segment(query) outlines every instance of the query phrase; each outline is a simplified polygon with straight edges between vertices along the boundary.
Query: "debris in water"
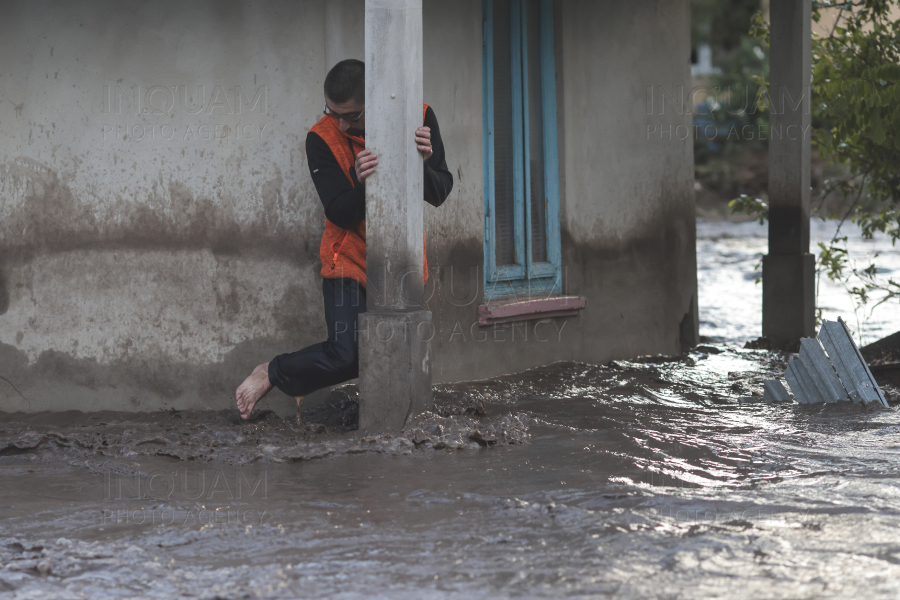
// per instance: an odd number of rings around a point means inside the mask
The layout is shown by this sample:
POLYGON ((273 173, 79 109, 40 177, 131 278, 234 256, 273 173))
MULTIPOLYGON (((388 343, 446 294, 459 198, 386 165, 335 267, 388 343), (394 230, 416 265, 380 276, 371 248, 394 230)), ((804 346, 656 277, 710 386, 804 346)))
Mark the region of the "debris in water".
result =
POLYGON ((861 400, 866 403, 876 401, 887 407, 887 402, 882 392, 877 384, 843 320, 839 318, 837 322, 824 321, 820 333, 820 337, 833 362, 835 368, 849 394, 850 398, 857 402, 861 400))
POLYGON ((764 383, 764 400, 769 403, 778 402, 791 402, 792 400, 788 392, 780 380, 766 380, 764 383))
MULTIPOLYGON (((888 408, 887 400, 877 384, 843 320, 839 317, 837 322, 825 321, 822 325, 818 339, 808 338, 801 339, 799 358, 790 359, 784 376, 798 402, 806 404, 852 400, 856 403, 878 402, 888 408)), ((786 393, 782 384, 776 380, 768 380, 764 383, 766 401, 786 401, 781 399, 786 393)))
POLYGON ((818 339, 810 338, 800 339, 800 359, 812 377, 821 398, 830 403, 834 403, 840 400, 846 401, 850 399, 822 346, 818 339))

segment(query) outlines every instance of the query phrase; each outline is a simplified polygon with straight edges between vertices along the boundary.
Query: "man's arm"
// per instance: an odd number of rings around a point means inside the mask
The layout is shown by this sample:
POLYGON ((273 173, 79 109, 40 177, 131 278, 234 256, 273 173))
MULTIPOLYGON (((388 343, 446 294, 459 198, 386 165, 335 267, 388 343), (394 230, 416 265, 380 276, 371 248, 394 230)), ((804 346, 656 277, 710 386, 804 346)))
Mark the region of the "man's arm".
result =
POLYGON ((424 163, 424 199, 434 206, 440 206, 447 198, 453 187, 453 175, 449 172, 446 162, 444 148, 437 119, 430 105, 426 110, 424 126, 431 129, 431 137, 432 155, 424 163))
POLYGON ((342 229, 350 229, 365 219, 365 187, 356 178, 355 168, 351 167, 350 173, 355 185, 351 185, 327 144, 319 135, 309 132, 306 141, 306 153, 311 176, 325 211, 326 218, 342 229))

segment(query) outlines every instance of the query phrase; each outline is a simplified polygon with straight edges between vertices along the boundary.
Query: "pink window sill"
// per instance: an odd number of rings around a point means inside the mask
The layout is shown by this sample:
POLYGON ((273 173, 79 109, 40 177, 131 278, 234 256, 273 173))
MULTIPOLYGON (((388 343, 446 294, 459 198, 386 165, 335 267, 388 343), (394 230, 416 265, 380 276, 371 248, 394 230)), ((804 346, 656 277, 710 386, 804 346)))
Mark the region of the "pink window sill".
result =
POLYGON ((483 326, 508 322, 548 318, 576 316, 578 311, 586 307, 586 298, 578 296, 555 296, 555 297, 536 299, 532 298, 516 301, 507 301, 489 302, 478 307, 479 325, 483 326))

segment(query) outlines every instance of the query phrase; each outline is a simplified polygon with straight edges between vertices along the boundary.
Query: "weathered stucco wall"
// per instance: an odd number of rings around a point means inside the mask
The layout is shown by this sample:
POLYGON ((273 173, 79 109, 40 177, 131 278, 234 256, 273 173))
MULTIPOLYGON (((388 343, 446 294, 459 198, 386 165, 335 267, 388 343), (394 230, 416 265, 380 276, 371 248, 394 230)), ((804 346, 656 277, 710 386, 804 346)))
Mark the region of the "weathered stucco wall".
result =
MULTIPOLYGON (((363 0, 235 2, 93 2, 82 3, 9 2, 0 32, 0 374, 19 390, 0 380, 0 410, 208 408, 232 407, 234 389, 255 364, 324 338, 317 250, 325 217, 308 175, 303 140, 321 113, 323 76, 335 61, 363 54, 363 0)), ((564 282, 567 293, 588 296, 588 308, 575 318, 478 328, 476 310, 483 297, 481 0, 424 1, 424 93, 438 114, 455 187, 445 206, 425 210, 431 278, 426 291, 435 322, 434 373, 435 382, 479 378, 561 360, 601 361, 651 352, 675 352, 695 291, 691 140, 647 138, 646 125, 690 124, 690 115, 648 113, 646 87, 689 85, 688 0, 617 3, 569 0, 556 3, 564 282)), ((263 402, 286 411, 294 402, 275 391, 263 402)))
POLYGON ((582 0, 560 3, 563 84, 560 96, 564 187, 562 226, 564 259, 570 292, 589 296, 591 305, 584 312, 577 353, 586 360, 599 361, 642 354, 679 352, 682 345, 696 343, 697 327, 695 229, 693 178, 693 129, 687 101, 690 90, 690 13, 688 0, 641 0, 628 3, 582 0))
POLYGON ((690 85, 690 17, 688 1, 644 0, 626 3, 592 0, 556 2, 555 18, 564 293, 585 296, 589 304, 578 317, 477 328, 475 310, 483 295, 481 120, 479 86, 474 84, 481 71, 481 32, 471 26, 479 20, 480 1, 432 9, 432 27, 446 27, 458 37, 446 41, 456 50, 432 59, 443 78, 426 82, 426 97, 455 100, 453 146, 447 160, 458 179, 452 202, 432 213, 431 228, 439 252, 428 263, 442 265, 430 305, 437 323, 435 372, 437 380, 463 380, 516 371, 561 360, 600 362, 646 354, 680 352, 683 344, 695 343, 697 331, 696 272, 691 115, 685 111, 690 85), (671 94, 686 94, 678 107, 668 100, 663 111, 658 104, 660 88, 671 94), (648 89, 656 90, 652 104, 648 97, 648 89))
POLYGON ((316 264, 322 213, 307 173, 303 148, 305 132, 321 111, 324 70, 324 2, 21 2, 7 3, 0 29, 0 283, 0 374, 16 384, 28 403, 2 382, 3 409, 228 406, 240 374, 269 355, 311 343, 325 333, 320 319, 309 319, 321 303, 316 264))

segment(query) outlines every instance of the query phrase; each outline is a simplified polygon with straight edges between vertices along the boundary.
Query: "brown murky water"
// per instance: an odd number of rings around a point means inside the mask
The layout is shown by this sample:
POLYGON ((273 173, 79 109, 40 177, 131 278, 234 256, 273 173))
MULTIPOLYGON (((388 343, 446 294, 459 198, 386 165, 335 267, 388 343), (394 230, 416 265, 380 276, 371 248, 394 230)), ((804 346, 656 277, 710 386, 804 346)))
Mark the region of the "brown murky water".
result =
POLYGON ((396 598, 559 597, 896 598, 900 583, 900 422, 896 411, 859 406, 773 406, 757 402, 763 379, 784 371, 782 355, 718 345, 702 347, 683 359, 612 363, 607 366, 564 363, 490 381, 440 387, 436 394, 438 415, 425 415, 400 435, 379 436, 321 431, 267 414, 243 425, 234 410, 217 413, 0 414, 0 597, 18 598, 198 597, 203 598, 396 598))

